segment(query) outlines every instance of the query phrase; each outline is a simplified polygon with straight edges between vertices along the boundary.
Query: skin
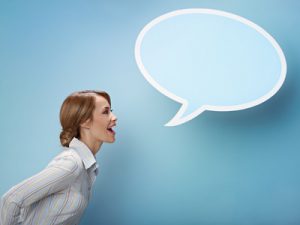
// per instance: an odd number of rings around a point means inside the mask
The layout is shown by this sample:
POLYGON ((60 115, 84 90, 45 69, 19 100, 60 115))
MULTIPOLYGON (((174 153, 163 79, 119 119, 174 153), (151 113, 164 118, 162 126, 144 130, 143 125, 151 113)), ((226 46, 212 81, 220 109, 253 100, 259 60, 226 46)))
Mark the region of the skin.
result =
POLYGON ((87 145, 94 155, 99 151, 103 143, 103 142, 112 143, 115 141, 115 135, 108 131, 107 128, 111 127, 116 125, 117 118, 111 111, 110 106, 108 102, 103 96, 95 95, 96 99, 95 103, 95 107, 92 118, 86 121, 80 125, 80 136, 82 137, 79 139, 87 145))

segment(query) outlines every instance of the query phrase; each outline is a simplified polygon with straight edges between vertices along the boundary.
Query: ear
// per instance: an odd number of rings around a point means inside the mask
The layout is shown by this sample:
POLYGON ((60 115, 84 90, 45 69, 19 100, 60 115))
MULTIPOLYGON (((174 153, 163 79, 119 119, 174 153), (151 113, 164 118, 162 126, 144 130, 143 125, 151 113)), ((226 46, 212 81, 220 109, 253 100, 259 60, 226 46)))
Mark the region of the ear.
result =
POLYGON ((89 129, 91 125, 91 119, 90 118, 88 119, 84 122, 80 124, 80 127, 83 128, 89 129))

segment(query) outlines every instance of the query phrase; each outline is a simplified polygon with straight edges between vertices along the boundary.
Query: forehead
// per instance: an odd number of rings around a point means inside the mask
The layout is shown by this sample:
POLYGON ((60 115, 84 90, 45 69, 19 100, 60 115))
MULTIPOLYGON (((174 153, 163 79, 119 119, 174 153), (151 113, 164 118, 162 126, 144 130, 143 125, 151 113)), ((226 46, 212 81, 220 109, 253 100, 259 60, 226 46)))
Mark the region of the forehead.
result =
POLYGON ((95 102, 96 108, 101 109, 105 108, 106 107, 110 107, 110 106, 107 100, 102 96, 96 95, 95 98, 96 96, 95 102))

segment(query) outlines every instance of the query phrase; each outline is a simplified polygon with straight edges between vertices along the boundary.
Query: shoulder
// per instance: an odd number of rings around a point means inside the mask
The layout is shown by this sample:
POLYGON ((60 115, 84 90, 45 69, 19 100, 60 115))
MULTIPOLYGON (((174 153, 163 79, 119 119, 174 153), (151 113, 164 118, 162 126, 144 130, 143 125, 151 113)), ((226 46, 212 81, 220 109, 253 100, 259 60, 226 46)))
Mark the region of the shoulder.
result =
POLYGON ((65 148, 63 151, 53 158, 47 166, 47 168, 50 167, 56 167, 64 170, 64 171, 78 175, 80 174, 83 168, 81 159, 80 158, 77 154, 76 151, 70 148, 65 148))

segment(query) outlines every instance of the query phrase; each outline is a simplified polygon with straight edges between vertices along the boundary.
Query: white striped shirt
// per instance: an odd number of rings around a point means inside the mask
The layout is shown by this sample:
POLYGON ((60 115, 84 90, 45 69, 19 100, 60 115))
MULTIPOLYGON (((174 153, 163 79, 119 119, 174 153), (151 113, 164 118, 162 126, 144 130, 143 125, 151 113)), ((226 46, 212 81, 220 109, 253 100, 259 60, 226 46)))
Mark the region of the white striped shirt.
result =
POLYGON ((31 225, 75 225, 79 224, 80 219, 89 201, 92 187, 98 173, 98 165, 94 156, 88 147, 82 142, 76 138, 73 138, 68 149, 67 147, 50 162, 44 170, 14 186, 2 196, 0 203, 0 225, 13 225, 18 224, 31 225))

